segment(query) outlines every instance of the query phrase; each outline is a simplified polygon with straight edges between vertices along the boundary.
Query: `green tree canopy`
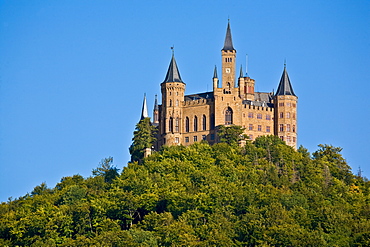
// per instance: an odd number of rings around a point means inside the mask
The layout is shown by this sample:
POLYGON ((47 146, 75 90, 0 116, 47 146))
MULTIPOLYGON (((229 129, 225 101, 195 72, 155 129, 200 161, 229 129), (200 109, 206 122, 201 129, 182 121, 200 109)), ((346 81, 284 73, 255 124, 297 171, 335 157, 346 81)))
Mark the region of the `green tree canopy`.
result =
POLYGON ((131 155, 131 161, 138 161, 144 158, 144 152, 146 148, 152 148, 156 140, 156 134, 157 132, 155 127, 151 124, 150 119, 151 118, 145 118, 141 120, 140 120, 138 124, 137 123, 136 128, 134 132, 134 136, 132 139, 133 142, 129 149, 129 151, 131 155))

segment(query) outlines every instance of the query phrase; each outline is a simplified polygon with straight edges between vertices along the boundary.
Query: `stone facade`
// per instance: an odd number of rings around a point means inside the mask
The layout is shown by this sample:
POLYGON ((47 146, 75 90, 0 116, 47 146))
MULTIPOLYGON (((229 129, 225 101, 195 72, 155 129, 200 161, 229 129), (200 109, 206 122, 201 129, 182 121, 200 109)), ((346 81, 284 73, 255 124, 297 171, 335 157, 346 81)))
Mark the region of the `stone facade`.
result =
POLYGON ((291 85, 285 65, 283 73, 276 93, 268 92, 254 92, 255 81, 247 75, 243 75, 242 68, 238 79, 236 79, 236 52, 232 43, 230 24, 228 24, 224 46, 221 52, 222 64, 221 81, 219 81, 216 67, 213 78, 213 91, 185 96, 185 84, 182 80, 173 54, 165 80, 161 84, 162 104, 158 106, 156 98, 153 115, 153 124, 157 125, 159 130, 157 142, 155 146, 156 150, 163 145, 188 145, 206 139, 210 144, 217 143, 216 125, 238 125, 245 128, 245 132, 253 141, 257 136, 268 135, 274 135, 278 136, 295 149, 297 145, 297 98, 291 85))

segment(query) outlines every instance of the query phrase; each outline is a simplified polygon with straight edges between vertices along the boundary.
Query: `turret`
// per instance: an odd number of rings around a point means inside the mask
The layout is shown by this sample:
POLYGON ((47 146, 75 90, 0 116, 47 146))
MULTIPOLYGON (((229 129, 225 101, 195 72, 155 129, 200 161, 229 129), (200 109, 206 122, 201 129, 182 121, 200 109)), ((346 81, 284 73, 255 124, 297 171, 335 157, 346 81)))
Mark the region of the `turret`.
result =
POLYGON ((283 72, 278 88, 274 97, 275 113, 275 123, 274 130, 275 134, 285 141, 287 145, 297 148, 297 100, 298 98, 295 94, 292 87, 285 64, 283 72))
POLYGON ((153 124, 154 126, 158 126, 159 124, 159 108, 157 99, 157 95, 155 95, 155 99, 153 111, 153 124))
POLYGON ((213 82, 213 91, 215 91, 218 87, 218 82, 219 82, 217 74, 217 69, 216 65, 214 69, 213 82))
POLYGON ((181 107, 182 102, 184 101, 185 85, 181 78, 174 55, 173 53, 170 63, 165 79, 161 84, 162 100, 161 118, 161 122, 160 131, 161 135, 160 137, 162 144, 175 145, 180 144, 181 133, 180 129, 182 120, 181 107))

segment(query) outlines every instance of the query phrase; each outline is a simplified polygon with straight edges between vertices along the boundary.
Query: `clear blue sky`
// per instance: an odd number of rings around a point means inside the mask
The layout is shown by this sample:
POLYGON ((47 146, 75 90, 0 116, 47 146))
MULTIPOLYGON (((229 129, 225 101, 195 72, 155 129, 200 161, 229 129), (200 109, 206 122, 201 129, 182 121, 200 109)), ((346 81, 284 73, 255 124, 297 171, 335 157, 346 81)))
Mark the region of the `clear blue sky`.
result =
POLYGON ((115 165, 122 170, 129 159, 128 149, 135 125, 139 119, 143 95, 147 94, 150 113, 153 106, 154 94, 160 94, 160 84, 164 79, 171 56, 170 46, 175 46, 175 54, 181 75, 187 86, 187 94, 203 92, 211 88, 214 65, 220 67, 221 61, 220 51, 223 45, 228 16, 230 20, 234 46, 237 50, 238 66, 245 65, 245 54, 249 56, 248 74, 256 80, 256 91, 267 92, 277 88, 285 58, 293 87, 299 98, 298 142, 313 152, 320 143, 343 147, 343 154, 356 173, 360 165, 366 176, 370 178, 370 157, 367 152, 370 145, 370 103, 368 96, 370 89, 370 1, 365 0, 347 1, 292 1, 193 1, 90 1, 50 1, 24 0, 12 1, 0 0, 0 201, 24 195, 43 182, 52 188, 62 177, 77 174, 87 177, 103 158, 113 156, 115 165))

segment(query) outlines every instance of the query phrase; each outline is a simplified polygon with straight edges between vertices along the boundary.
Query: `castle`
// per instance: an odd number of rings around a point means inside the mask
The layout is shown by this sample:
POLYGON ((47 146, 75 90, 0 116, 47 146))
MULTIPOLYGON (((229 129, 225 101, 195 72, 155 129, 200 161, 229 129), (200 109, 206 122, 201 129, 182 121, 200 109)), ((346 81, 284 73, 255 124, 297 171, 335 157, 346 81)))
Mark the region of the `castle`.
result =
MULTIPOLYGON (((217 68, 214 69, 213 82, 213 91, 189 95, 185 95, 185 84, 182 80, 173 53, 165 79, 161 84, 162 104, 159 105, 156 97, 153 113, 153 124, 158 127, 158 134, 155 149, 163 145, 182 145, 187 146, 195 142, 206 140, 211 144, 217 143, 216 126, 223 125, 237 125, 246 128, 244 132, 252 140, 259 136, 266 135, 275 135, 279 137, 288 145, 297 148, 297 97, 294 92, 285 65, 276 93, 270 92, 254 92, 255 80, 244 74, 241 67, 238 79, 236 79, 236 51, 233 46, 230 23, 228 23, 224 45, 221 51, 222 64, 221 81, 218 77, 217 68)), ((143 114, 147 114, 146 99, 144 99, 143 114)))

